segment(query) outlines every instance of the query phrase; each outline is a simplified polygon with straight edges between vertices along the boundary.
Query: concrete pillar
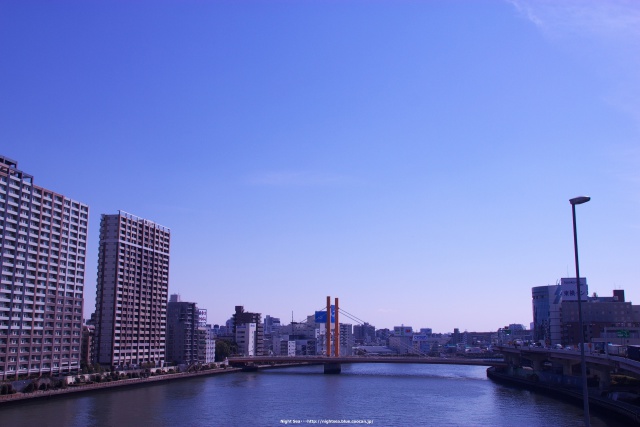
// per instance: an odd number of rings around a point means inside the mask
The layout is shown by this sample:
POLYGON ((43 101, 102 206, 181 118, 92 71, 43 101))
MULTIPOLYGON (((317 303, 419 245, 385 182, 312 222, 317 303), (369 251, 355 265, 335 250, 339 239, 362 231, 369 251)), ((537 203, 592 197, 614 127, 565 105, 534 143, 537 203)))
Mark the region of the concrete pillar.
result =
POLYGON ((519 354, 505 353, 505 361, 509 366, 520 367, 521 363, 521 359, 519 354))
POLYGON ((325 330, 326 332, 326 356, 331 358, 331 297, 327 295, 326 303, 327 307, 326 309, 327 317, 325 330))
POLYGON ((597 375, 599 379, 599 390, 609 390, 611 383, 611 370, 606 367, 598 368, 594 367, 590 367, 591 373, 597 375))
POLYGON ((520 354, 506 353, 504 355, 505 361, 507 364, 507 371, 509 375, 514 375, 516 370, 517 367, 518 369, 521 365, 520 354))
POLYGON ((543 360, 541 359, 533 359, 532 362, 533 367, 532 365, 534 371, 541 371, 543 366, 543 360))
POLYGON ((563 375, 567 376, 571 376, 572 374, 572 368, 573 364, 568 360, 564 360, 561 362, 563 370, 563 375))
POLYGON ((335 322, 334 326, 335 330, 334 335, 334 356, 339 358, 340 354, 340 340, 339 317, 339 300, 336 296, 335 301, 335 322))

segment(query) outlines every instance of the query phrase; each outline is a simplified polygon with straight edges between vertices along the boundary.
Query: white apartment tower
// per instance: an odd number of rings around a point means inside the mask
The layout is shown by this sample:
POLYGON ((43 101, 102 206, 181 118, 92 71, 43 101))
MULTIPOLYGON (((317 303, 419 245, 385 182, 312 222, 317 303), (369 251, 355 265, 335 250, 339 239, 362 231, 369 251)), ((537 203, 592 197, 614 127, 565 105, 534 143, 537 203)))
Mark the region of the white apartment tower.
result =
POLYGON ((97 362, 106 366, 118 366, 147 365, 162 366, 165 361, 165 343, 169 269, 170 230, 153 222, 122 211, 113 215, 102 215, 101 221, 96 299, 96 325, 95 348, 97 362))
POLYGON ((2 267, 0 286, 0 379, 9 379, 25 375, 50 373, 55 374, 73 372, 79 370, 83 311, 83 295, 89 206, 33 184, 33 176, 17 169, 17 161, 0 156, 0 263, 2 267))

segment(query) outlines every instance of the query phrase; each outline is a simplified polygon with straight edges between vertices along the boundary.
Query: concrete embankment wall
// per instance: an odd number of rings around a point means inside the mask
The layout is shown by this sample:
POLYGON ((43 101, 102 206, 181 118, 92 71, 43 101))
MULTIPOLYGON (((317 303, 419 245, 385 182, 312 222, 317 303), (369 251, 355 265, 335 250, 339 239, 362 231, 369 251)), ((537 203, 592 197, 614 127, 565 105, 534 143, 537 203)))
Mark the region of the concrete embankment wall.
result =
MULTIPOLYGON (((571 402, 581 405, 583 401, 581 390, 579 385, 574 385, 575 381, 575 376, 570 380, 558 380, 559 376, 554 374, 551 382, 545 382, 545 376, 538 372, 536 377, 533 371, 528 371, 530 376, 523 376, 521 371, 518 375, 510 375, 492 367, 487 369, 487 375, 491 380, 508 385, 525 388, 543 393, 565 401, 571 402)), ((590 391, 589 400, 589 405, 601 411, 606 411, 606 413, 613 414, 628 421, 634 425, 640 425, 640 407, 632 404, 613 400, 604 396, 594 395, 590 391)))

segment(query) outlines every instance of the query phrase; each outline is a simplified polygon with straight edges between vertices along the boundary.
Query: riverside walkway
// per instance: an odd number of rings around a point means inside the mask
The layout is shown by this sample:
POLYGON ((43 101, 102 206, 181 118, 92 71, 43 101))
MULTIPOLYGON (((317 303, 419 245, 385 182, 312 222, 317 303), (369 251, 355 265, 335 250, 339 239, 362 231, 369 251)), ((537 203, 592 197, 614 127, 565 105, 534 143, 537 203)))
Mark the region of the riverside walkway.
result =
POLYGON ((66 386, 64 388, 50 389, 43 391, 38 390, 28 393, 16 393, 4 395, 0 395, 0 407, 5 403, 21 401, 37 398, 50 398, 77 393, 84 393, 92 391, 110 389, 120 387, 137 386, 141 386, 160 382, 191 378, 195 377, 240 372, 240 368, 220 368, 191 372, 177 373, 156 375, 145 378, 140 378, 122 379, 110 381, 75 384, 66 386))

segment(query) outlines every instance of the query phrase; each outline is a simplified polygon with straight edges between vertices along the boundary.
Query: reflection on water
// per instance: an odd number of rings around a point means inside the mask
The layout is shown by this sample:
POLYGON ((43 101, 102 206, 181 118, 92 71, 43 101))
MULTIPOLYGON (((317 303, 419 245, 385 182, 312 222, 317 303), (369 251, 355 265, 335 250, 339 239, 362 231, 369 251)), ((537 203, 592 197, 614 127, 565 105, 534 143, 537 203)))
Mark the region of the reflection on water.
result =
MULTIPOLYGON (((433 425, 442 426, 503 426, 524 425, 528 427, 556 425, 563 426, 582 426, 582 407, 561 402, 542 395, 496 384, 487 379, 485 368, 468 366, 382 364, 345 365, 341 375, 324 375, 322 366, 279 369, 248 373, 237 373, 167 382, 140 387, 110 390, 0 407, 0 425, 13 427, 30 426, 160 426, 281 426, 282 419, 313 420, 343 419, 356 420, 372 420, 379 426, 433 425)), ((593 413, 592 426, 624 426, 622 422, 604 419, 593 413)))

